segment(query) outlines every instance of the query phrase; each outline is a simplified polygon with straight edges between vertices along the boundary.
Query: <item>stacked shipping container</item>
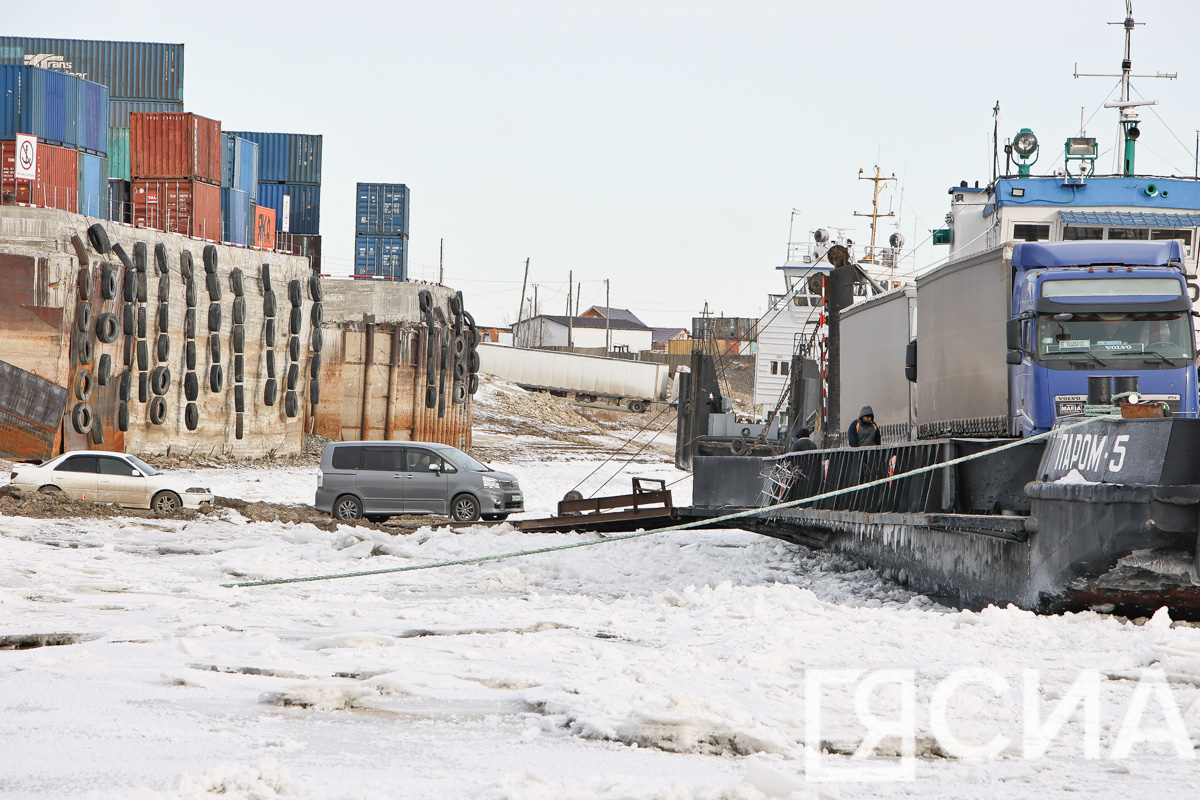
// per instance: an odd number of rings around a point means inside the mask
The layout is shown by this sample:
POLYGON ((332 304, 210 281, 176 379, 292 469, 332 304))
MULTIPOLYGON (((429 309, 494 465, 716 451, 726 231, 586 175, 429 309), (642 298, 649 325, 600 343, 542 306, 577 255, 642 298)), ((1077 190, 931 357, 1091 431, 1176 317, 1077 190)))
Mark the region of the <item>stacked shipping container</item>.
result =
POLYGON ((399 280, 408 280, 407 264, 410 198, 408 187, 403 184, 357 183, 354 273, 357 276, 386 277, 399 280))
POLYGON ((130 116, 130 145, 131 197, 134 224, 210 240, 220 240, 222 236, 220 183, 222 171, 223 141, 219 122, 191 113, 135 113, 130 116))

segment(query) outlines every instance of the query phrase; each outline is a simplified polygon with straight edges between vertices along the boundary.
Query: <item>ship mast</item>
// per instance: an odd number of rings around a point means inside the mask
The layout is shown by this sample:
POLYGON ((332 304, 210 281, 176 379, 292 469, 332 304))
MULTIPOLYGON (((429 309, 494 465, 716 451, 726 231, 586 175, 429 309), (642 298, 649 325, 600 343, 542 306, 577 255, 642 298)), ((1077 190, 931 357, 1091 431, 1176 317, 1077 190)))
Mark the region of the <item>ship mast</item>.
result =
POLYGON ((875 248, 877 221, 879 218, 894 217, 894 213, 890 212, 883 214, 878 213, 878 202, 881 189, 880 183, 897 180, 894 175, 887 177, 882 177, 880 167, 876 164, 874 177, 864 175, 864 170, 860 168, 859 173, 859 180, 873 181, 874 185, 872 212, 868 214, 854 212, 855 217, 869 217, 871 221, 871 235, 869 248, 863 260, 871 262, 875 261, 875 248))

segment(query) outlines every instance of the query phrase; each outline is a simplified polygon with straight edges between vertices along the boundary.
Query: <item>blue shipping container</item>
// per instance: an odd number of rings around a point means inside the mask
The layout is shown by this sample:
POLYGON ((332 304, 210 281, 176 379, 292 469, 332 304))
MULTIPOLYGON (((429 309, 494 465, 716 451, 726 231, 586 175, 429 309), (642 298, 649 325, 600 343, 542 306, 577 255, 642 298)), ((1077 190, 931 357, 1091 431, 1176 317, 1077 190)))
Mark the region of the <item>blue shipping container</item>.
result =
POLYGON ((391 277, 400 280, 407 280, 408 273, 407 264, 407 239, 397 236, 382 236, 356 235, 355 242, 354 274, 391 277))
POLYGON ((253 241, 253 232, 252 228, 254 220, 251 210, 252 197, 246 192, 224 187, 221 191, 222 241, 242 245, 250 245, 253 241))
POLYGON ((78 214, 103 219, 109 219, 109 194, 107 158, 82 152, 78 152, 78 214))
POLYGON ((257 192, 258 176, 258 145, 248 140, 225 133, 222 161, 222 186, 237 189, 255 196, 257 192))
POLYGON ((407 237, 409 232, 409 188, 403 184, 363 183, 359 182, 357 186, 356 217, 356 233, 376 235, 402 235, 407 237))
POLYGON ((321 181, 322 135, 233 131, 229 134, 258 143, 259 166, 258 181, 273 183, 308 184, 320 185, 321 181))
POLYGON ((79 149, 100 154, 107 154, 108 144, 109 112, 109 91, 106 86, 86 80, 79 80, 79 111, 78 144, 79 149))
POLYGON ((0 110, 0 139, 12 139, 19 133, 36 135, 40 141, 70 147, 76 147, 78 133, 79 99, 78 78, 44 70, 17 66, 0 66, 0 89, 3 93, 4 102, 0 110))
POLYGON ((261 175, 257 193, 257 204, 275 209, 276 213, 276 231, 285 231, 283 208, 285 195, 289 197, 289 212, 287 220, 287 232, 295 234, 319 234, 320 198, 320 187, 308 184, 283 184, 262 182, 261 175))
POLYGON ((115 99, 110 96, 109 109, 109 126, 117 128, 129 128, 130 124, 129 119, 131 113, 184 113, 184 105, 178 102, 150 101, 122 99, 115 99))
MULTIPOLYGON (((111 96, 118 98, 183 102, 184 44, 43 38, 12 36, 0 36, 0 63, 33 66, 74 74, 109 87, 111 96)), ((126 120, 116 127, 127 127, 126 120)))

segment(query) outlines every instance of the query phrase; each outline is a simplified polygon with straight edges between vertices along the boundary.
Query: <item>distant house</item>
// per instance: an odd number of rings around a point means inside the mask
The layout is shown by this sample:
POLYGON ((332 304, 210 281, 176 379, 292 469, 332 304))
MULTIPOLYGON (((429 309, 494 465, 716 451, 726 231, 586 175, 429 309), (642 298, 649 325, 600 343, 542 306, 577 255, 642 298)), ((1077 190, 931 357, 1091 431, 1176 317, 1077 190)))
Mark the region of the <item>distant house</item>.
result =
POLYGON ((668 351, 670 346, 669 343, 673 341, 681 342, 690 340, 690 334, 688 330, 683 328, 665 327, 654 327, 652 330, 652 349, 658 351, 668 351))
POLYGON ((622 321, 645 326, 644 323, 629 310, 627 309, 612 308, 600 306, 592 306, 580 316, 584 318, 595 319, 602 319, 609 318, 615 322, 622 321))
POLYGON ((512 345, 512 332, 507 328, 503 328, 484 326, 479 326, 478 330, 481 342, 487 342, 512 345))
POLYGON ((607 321, 602 317, 577 317, 571 318, 555 315, 539 315, 514 324, 513 329, 515 344, 524 347, 568 347, 568 337, 573 326, 573 346, 577 348, 606 348, 606 324, 611 344, 611 350, 635 352, 652 349, 653 339, 653 329, 638 320, 614 319, 607 321))

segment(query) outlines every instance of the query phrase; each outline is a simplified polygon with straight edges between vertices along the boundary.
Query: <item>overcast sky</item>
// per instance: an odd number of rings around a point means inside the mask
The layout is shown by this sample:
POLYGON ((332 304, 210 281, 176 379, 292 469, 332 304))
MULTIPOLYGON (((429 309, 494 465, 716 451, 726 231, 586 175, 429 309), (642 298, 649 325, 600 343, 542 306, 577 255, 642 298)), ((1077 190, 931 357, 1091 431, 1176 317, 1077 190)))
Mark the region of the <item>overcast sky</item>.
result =
MULTIPOLYGON (((629 1, 310 3, 121 3, 116 7, 62 0, 27 4, 4 26, 15 35, 184 42, 186 108, 238 129, 319 133, 325 135, 321 226, 327 273, 347 274, 353 259, 354 186, 357 181, 406 182, 412 191, 410 278, 437 280, 439 241, 444 236, 446 283, 461 289, 480 324, 509 324, 516 316, 525 258, 545 313, 564 313, 568 270, 583 284, 582 306, 604 302, 604 278, 611 278, 612 306, 632 308, 649 325, 685 325, 705 304, 729 316, 758 316, 769 292, 779 292, 792 208, 799 210, 796 239, 817 226, 846 226, 859 243, 869 239, 867 222, 852 213, 870 211, 871 185, 856 178, 877 164, 901 180, 883 199, 911 246, 923 242, 948 211, 947 187, 991 178, 992 106, 1001 101, 1001 139, 1028 125, 1045 148, 1034 173, 1052 166, 1066 136, 1077 134, 1082 106, 1100 143, 1102 170, 1112 171, 1117 112, 1099 108, 1115 91, 1116 79, 1072 77, 1073 71, 1115 73, 1122 57, 1122 0, 1050 0, 1035 4, 987 4, 954 0, 733 3, 629 1)), ((1200 49, 1195 46, 1200 1, 1134 0, 1136 73, 1178 72, 1179 80, 1136 80, 1137 92, 1162 104, 1143 113, 1138 172, 1192 175, 1200 106, 1200 49)), ((916 263, 928 264, 946 249, 919 246, 916 263)))

